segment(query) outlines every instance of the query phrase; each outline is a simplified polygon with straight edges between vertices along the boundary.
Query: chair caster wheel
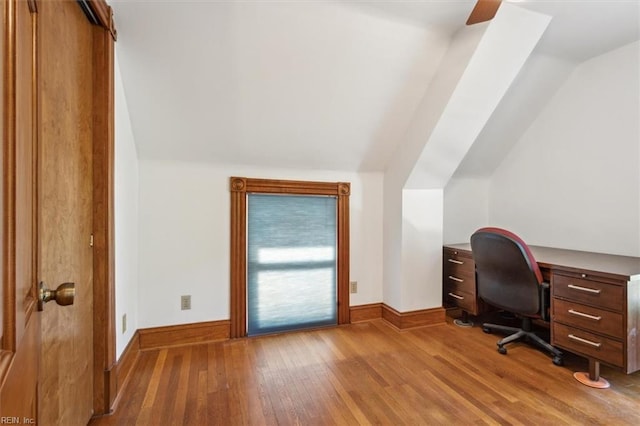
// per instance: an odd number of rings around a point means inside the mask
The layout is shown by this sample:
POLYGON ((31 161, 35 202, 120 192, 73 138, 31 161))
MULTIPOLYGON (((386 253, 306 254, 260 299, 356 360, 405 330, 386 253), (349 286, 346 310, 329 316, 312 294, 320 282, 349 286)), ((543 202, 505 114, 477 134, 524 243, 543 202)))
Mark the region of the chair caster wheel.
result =
POLYGON ((507 354, 507 349, 501 346, 499 346, 497 350, 500 354, 505 355, 507 354))
POLYGON ((554 365, 558 366, 562 366, 563 364, 563 358, 559 356, 555 356, 552 361, 554 365))
POLYGON ((491 334, 491 329, 487 327, 483 327, 482 329, 484 333, 489 334, 491 334))

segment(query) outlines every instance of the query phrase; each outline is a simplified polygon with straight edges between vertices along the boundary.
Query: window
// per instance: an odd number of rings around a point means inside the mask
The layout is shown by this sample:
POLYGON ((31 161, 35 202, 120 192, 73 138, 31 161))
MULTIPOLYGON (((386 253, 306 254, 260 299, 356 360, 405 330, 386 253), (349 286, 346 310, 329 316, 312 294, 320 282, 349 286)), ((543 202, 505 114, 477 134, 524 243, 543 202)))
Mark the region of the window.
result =
MULTIPOLYGON (((276 270, 290 269, 289 273, 304 266, 320 276, 329 277, 333 274, 336 281, 337 307, 334 300, 333 305, 337 311, 337 324, 349 323, 349 206, 350 184, 344 183, 305 182, 242 178, 232 177, 230 181, 231 201, 231 296, 230 317, 231 327, 230 334, 232 338, 246 336, 248 323, 252 321, 252 314, 247 315, 247 299, 252 297, 251 283, 248 279, 248 270, 253 268, 266 279, 276 270), (289 247, 285 245, 279 247, 269 246, 253 249, 247 243, 250 236, 247 233, 247 203, 276 199, 275 194, 289 195, 278 200, 295 199, 292 195, 303 196, 308 199, 323 200, 332 200, 335 204, 335 229, 333 233, 336 242, 333 250, 324 243, 289 247), (329 272, 328 265, 334 263, 336 272, 329 272)), ((293 284, 286 292, 288 298, 296 297, 293 284)), ((292 282, 296 282, 295 274, 288 277, 292 282)), ((319 311, 316 318, 323 317, 319 311)), ((276 298, 283 297, 280 293, 276 298)))

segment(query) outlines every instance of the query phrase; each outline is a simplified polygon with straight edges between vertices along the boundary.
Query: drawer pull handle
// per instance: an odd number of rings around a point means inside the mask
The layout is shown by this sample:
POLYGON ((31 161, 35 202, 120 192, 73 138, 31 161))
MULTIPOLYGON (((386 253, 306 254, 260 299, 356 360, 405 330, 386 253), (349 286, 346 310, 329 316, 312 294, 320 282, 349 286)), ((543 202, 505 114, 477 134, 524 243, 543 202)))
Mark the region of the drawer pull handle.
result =
POLYGON ((448 295, 454 298, 459 300, 463 300, 465 298, 461 296, 460 296, 450 292, 449 294, 448 292, 448 295))
POLYGON ((448 263, 449 262, 460 265, 464 264, 464 262, 453 259, 448 259, 448 263))
POLYGON ((572 289, 590 293, 599 294, 601 293, 601 289, 595 289, 578 286, 571 284, 570 283, 567 287, 572 289))
POLYGON ((571 314, 582 317, 590 319, 597 321, 599 321, 603 318, 600 316, 596 316, 577 311, 573 310, 574 309, 570 309, 567 311, 571 314))
POLYGON ((447 277, 452 280, 460 283, 464 282, 464 280, 450 275, 447 277))
POLYGON ((597 348, 601 347, 602 344, 600 343, 593 342, 589 340, 578 337, 572 334, 569 334, 568 337, 579 342, 587 344, 597 348))

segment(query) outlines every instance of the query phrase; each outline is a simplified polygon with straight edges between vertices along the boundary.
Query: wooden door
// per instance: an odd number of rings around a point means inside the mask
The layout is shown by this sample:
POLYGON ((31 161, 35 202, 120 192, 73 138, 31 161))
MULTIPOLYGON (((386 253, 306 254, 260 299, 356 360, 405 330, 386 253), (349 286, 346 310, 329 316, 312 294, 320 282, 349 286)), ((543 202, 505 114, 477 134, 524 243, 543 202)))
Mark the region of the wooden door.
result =
POLYGON ((40 408, 39 425, 86 425, 93 412, 93 296, 91 235, 92 231, 92 203, 93 73, 92 64, 93 28, 76 2, 62 1, 43 1, 38 4, 39 70, 39 149, 38 156, 39 174, 38 185, 39 279, 52 289, 65 282, 75 282, 75 304, 64 307, 52 303, 45 305, 41 316, 42 346, 40 377, 40 408))
POLYGON ((92 414, 105 414, 113 403, 115 383, 114 364, 112 257, 109 237, 112 232, 112 157, 113 131, 112 72, 113 34, 111 11, 103 1, 2 0, 2 31, 0 60, 2 64, 0 115, 2 136, 1 236, 0 334, 0 422, 19 424, 59 425, 86 425, 92 414), (38 284, 42 280, 50 290, 65 282, 75 282, 75 304, 63 307, 53 303, 45 304, 43 312, 37 312, 38 284), (94 305, 94 291, 103 297, 94 305), (92 245, 93 234, 97 234, 98 244, 92 245))

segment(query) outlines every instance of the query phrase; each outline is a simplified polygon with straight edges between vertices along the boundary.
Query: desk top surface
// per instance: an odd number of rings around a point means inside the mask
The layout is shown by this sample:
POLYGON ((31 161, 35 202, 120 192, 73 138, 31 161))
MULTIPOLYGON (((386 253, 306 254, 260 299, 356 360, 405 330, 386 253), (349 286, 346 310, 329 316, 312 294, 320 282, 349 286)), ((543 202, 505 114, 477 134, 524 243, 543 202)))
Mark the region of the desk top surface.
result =
MULTIPOLYGON (((576 272, 583 272, 602 273, 626 279, 628 281, 640 280, 640 257, 625 256, 556 248, 537 246, 529 246, 533 255, 540 266, 544 268, 553 269, 561 269, 576 272)), ((471 247, 469 243, 464 243, 460 244, 445 244, 444 247, 471 252, 471 247)))

